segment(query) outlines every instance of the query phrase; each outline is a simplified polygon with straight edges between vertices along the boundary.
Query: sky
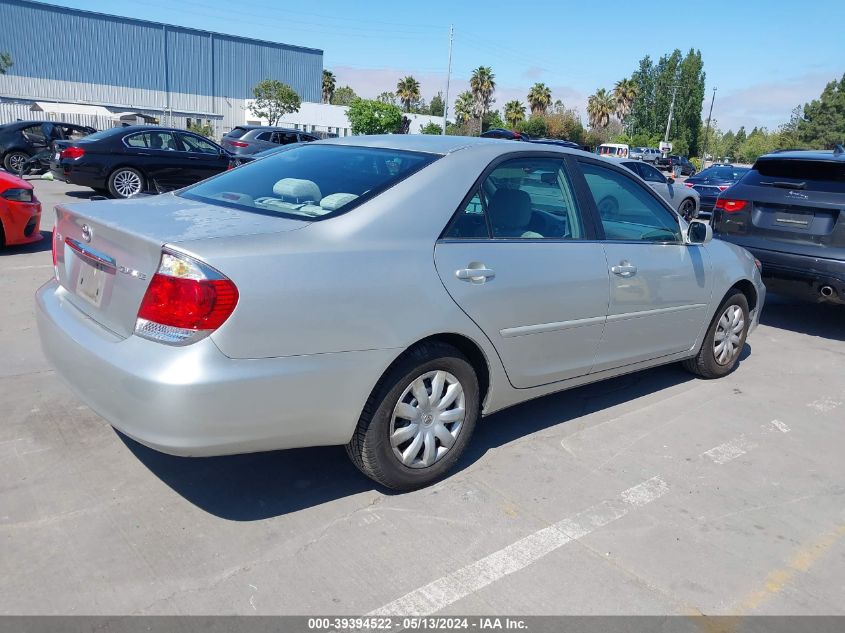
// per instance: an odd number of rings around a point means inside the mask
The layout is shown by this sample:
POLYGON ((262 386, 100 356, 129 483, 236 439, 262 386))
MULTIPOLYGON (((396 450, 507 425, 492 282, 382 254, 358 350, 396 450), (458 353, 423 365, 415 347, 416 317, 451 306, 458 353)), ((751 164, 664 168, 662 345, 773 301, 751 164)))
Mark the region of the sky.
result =
POLYGON ((644 54, 655 59, 678 48, 685 52, 692 46, 702 51, 706 76, 705 119, 714 86, 717 90, 713 118, 721 130, 764 126, 774 130, 789 118, 792 108, 818 97, 827 82, 845 74, 845 38, 840 31, 845 21, 845 0, 706 0, 698 2, 635 2, 620 0, 534 0, 529 3, 469 0, 398 2, 355 0, 266 1, 252 4, 219 0, 52 0, 54 4, 321 49, 324 53, 324 67, 335 72, 339 86, 348 84, 362 97, 375 97, 381 92, 395 90, 397 80, 408 73, 419 79, 425 100, 446 89, 449 28, 454 25, 450 101, 465 88, 474 67, 492 66, 497 84, 494 109, 515 98, 523 101, 532 83, 543 82, 569 107, 577 107, 585 119, 586 100, 597 88, 612 88, 616 81, 632 74, 644 54))

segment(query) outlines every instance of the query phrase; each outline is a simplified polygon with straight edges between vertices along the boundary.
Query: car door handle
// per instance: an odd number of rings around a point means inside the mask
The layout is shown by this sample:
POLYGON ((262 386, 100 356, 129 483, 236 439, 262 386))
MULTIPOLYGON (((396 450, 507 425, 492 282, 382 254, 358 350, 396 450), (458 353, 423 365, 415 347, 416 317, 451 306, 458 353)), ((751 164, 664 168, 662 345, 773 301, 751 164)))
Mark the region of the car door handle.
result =
POLYGON ((496 275, 493 270, 483 267, 479 268, 469 268, 456 270, 455 274, 458 279, 478 283, 482 283, 488 279, 492 278, 496 275))
POLYGON ((611 267, 611 272, 618 275, 625 277, 632 276, 637 272, 637 267, 627 262, 623 262, 617 265, 611 267))

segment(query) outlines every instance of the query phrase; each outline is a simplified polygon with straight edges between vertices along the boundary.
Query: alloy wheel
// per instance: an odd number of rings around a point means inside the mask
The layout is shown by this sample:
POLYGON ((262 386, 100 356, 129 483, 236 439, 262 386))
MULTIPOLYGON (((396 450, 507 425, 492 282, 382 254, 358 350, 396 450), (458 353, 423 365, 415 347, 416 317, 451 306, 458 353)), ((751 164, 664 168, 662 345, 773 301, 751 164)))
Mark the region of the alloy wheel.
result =
POLYGON ((8 160, 8 164, 12 172, 12 173, 19 174, 22 170, 23 166, 27 159, 27 157, 20 153, 14 153, 9 156, 8 160))
POLYGON ((729 365, 739 353, 742 334, 745 327, 745 320, 742 308, 737 305, 730 305, 723 313, 719 319, 714 336, 714 354, 716 362, 720 365, 729 365))
POLYGON ((406 387, 394 409, 389 430, 391 447, 396 458, 404 465, 411 468, 423 468, 430 467, 445 456, 455 443, 461 431, 466 415, 464 389, 456 377, 450 373, 442 370, 428 371, 416 378, 406 387))
POLYGON ((124 170, 116 173, 113 179, 113 185, 115 190, 121 197, 126 198, 141 192, 142 186, 142 182, 140 176, 133 171, 124 170))

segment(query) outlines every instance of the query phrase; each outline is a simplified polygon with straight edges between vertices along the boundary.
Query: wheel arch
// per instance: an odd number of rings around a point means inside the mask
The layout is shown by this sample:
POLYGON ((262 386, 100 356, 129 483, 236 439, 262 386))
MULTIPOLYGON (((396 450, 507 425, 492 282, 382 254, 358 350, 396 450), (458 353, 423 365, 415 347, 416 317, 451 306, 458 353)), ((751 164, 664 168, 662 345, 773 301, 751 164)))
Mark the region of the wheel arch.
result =
POLYGON ((753 311, 757 306, 758 298, 758 294, 755 285, 749 279, 741 279, 732 285, 725 294, 720 302, 722 302, 735 291, 740 291, 745 296, 747 301, 748 301, 749 311, 753 311))
POLYGON ((148 187, 154 182, 143 168, 127 163, 120 163, 111 167, 110 167, 105 170, 105 189, 110 191, 110 182, 112 177, 115 172, 121 169, 131 169, 140 173, 144 181, 141 188, 148 187))

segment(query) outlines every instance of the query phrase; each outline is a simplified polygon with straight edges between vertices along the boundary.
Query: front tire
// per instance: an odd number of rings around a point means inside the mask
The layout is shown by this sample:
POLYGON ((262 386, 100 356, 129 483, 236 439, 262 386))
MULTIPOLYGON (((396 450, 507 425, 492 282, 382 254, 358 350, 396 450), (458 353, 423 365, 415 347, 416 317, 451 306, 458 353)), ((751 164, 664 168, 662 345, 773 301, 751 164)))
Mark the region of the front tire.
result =
POLYGON ((687 198, 683 200, 679 208, 679 214, 688 222, 695 218, 695 201, 691 198, 687 198))
POLYGON ((18 151, 11 151, 5 155, 3 162, 4 168, 10 173, 17 175, 21 173, 21 170, 25 162, 29 160, 30 156, 24 152, 18 151))
POLYGON ((460 351, 444 343, 430 342, 414 348, 398 359, 376 386, 367 401, 354 434, 346 449, 352 461, 361 472, 386 487, 403 491, 416 489, 432 483, 440 478, 455 465, 469 442, 480 414, 480 394, 478 378, 471 364, 460 351))
POLYGON ((144 191, 144 177, 138 170, 128 167, 120 167, 111 173, 108 179, 107 185, 110 194, 115 198, 128 198, 144 191))
POLYGON ((716 313, 708 329, 698 354, 694 357, 683 361, 684 367, 689 371, 703 378, 709 379, 722 377, 730 373, 735 369, 746 340, 750 323, 748 301, 743 293, 736 291, 723 301, 716 313))

